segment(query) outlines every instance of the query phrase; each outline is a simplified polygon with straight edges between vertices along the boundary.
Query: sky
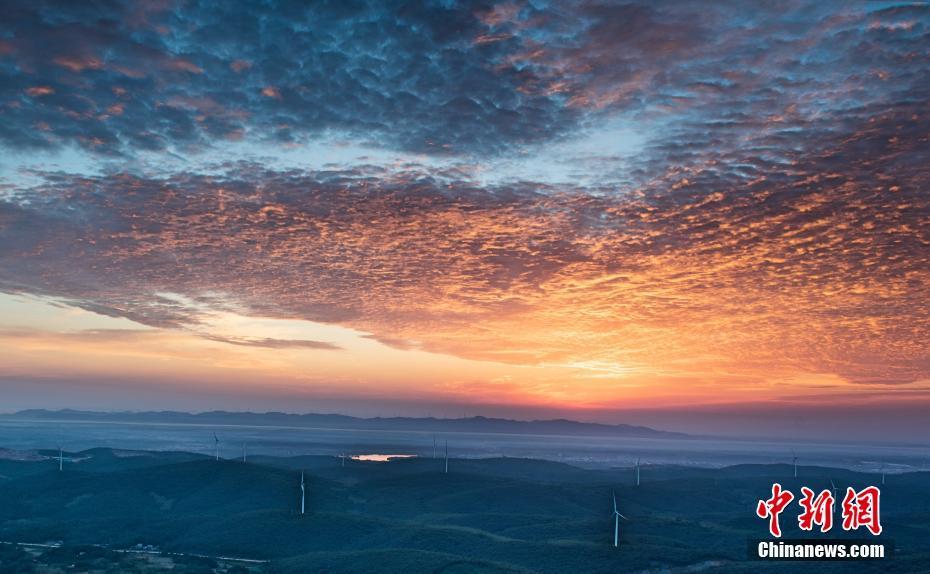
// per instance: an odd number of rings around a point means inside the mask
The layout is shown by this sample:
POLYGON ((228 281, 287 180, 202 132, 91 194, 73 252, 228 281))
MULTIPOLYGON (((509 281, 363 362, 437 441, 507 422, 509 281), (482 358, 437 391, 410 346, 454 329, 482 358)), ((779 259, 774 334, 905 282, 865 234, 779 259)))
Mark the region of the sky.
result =
POLYGON ((356 414, 548 416, 738 433, 757 423, 776 433, 800 418, 833 435, 894 418, 897 437, 925 429, 930 405, 930 110, 930 5, 892 2, 486 2, 218 2, 173 0, 72 2, 10 0, 0 11, 0 411, 34 408, 335 411, 356 414))

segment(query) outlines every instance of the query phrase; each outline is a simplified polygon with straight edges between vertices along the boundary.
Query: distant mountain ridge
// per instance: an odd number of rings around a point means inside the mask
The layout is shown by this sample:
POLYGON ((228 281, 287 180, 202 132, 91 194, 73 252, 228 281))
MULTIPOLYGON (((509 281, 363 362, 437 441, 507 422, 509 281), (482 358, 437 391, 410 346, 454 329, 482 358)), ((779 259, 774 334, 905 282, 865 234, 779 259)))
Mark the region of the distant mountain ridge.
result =
POLYGON ((31 409, 0 417, 24 419, 146 423, 205 424, 263 426, 279 426, 371 430, 391 430, 520 434, 682 439, 691 437, 685 434, 658 430, 643 426, 581 422, 565 419, 536 420, 526 421, 478 416, 452 419, 405 417, 387 417, 363 418, 337 414, 294 414, 279 412, 262 413, 215 411, 192 413, 174 411, 116 412, 31 409))

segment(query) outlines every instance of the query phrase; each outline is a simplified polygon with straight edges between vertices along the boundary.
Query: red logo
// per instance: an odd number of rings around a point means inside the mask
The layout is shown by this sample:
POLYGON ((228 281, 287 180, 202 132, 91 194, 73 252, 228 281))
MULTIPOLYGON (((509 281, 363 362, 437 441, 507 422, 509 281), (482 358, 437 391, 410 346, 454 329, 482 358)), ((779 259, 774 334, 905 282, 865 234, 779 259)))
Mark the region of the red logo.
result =
POLYGON ((756 512, 759 518, 769 518, 769 529, 772 535, 776 537, 781 537, 781 531, 779 523, 779 516, 788 504, 794 499, 794 495, 788 491, 783 491, 780 483, 774 483, 772 487, 772 495, 770 499, 758 501, 756 512))
POLYGON ((798 518, 799 527, 803 530, 811 531, 814 525, 820 525, 820 532, 827 532, 832 528, 833 522, 834 499, 830 491, 825 489, 818 494, 815 499, 813 491, 806 487, 801 487, 802 497, 798 502, 804 510, 798 518))
MULTIPOLYGON (((854 488, 848 487, 841 506, 843 530, 851 531, 865 526, 874 536, 882 533, 880 521, 880 489, 875 486, 869 486, 857 492, 854 488)), ((824 489, 818 494, 808 487, 801 487, 802 495, 798 502, 802 510, 798 517, 799 529, 811 532, 818 525, 821 532, 829 532, 833 526, 834 506, 836 502, 830 490, 824 489)), ((783 489, 779 483, 773 483, 771 497, 765 500, 759 500, 756 509, 757 517, 769 520, 769 530, 772 536, 781 537, 779 517, 795 497, 793 493, 783 489)))
POLYGON ((848 487, 842 504, 843 520, 842 526, 844 530, 855 530, 864 525, 873 535, 879 535, 882 531, 879 514, 880 510, 879 504, 880 492, 878 488, 873 485, 856 492, 852 487, 848 487))

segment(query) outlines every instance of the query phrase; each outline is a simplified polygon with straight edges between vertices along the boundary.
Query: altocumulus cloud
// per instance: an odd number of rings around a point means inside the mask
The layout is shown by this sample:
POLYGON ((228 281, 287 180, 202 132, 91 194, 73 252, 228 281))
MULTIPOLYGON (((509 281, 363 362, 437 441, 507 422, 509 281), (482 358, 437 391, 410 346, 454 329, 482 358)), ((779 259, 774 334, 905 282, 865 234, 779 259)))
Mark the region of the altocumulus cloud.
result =
POLYGON ((926 154, 904 142, 910 127, 893 116, 825 145, 820 155, 799 157, 776 177, 747 180, 719 169, 667 175, 637 193, 618 195, 530 184, 486 188, 420 171, 369 175, 358 172, 271 172, 255 165, 239 165, 222 176, 177 175, 156 180, 125 175, 85 178, 49 174, 47 184, 27 190, 2 206, 2 289, 66 298, 88 308, 157 326, 196 326, 199 311, 158 295, 171 290, 209 307, 232 304, 263 316, 339 322, 389 338, 420 341, 429 349, 468 356, 521 362, 590 361, 671 365, 686 357, 711 357, 724 368, 755 370, 789 366, 800 370, 837 372, 855 381, 918 381, 927 376, 927 311, 922 302, 927 285, 930 210, 923 193, 928 173, 913 157, 926 154), (824 169, 839 155, 848 165, 843 174, 824 169), (895 173, 890 183, 876 164, 895 173))
MULTIPOLYGON (((8 149, 81 147, 102 162, 171 150, 194 154, 234 139, 295 146, 335 133, 380 148, 423 154, 421 165, 334 165, 328 170, 268 169, 247 161, 207 171, 144 174, 114 169, 96 176, 43 172, 37 185, 8 185, 0 201, 0 289, 63 298, 80 307, 154 326, 197 328, 198 309, 159 294, 179 293, 212 310, 228 306, 264 316, 334 322, 358 328, 389 344, 518 363, 622 364, 670 373, 832 373, 857 383, 898 384, 930 378, 930 319, 927 309, 930 237, 927 21, 927 6, 793 4, 759 7, 741 3, 696 6, 692 3, 423 3, 405 6, 361 2, 232 4, 201 2, 97 5, 7 2, 0 20, 0 142, 8 149), (604 176, 597 187, 518 181, 489 184, 469 175, 497 157, 521 157, 554 142, 584 137, 606 121, 649 127, 647 142, 622 162, 606 151, 571 159, 604 176), (430 156, 469 163, 474 171, 439 170, 430 156)), ((325 348, 314 341, 240 340, 237 345, 325 348)))
POLYGON ((769 138, 798 129, 823 129, 824 113, 839 110, 857 117, 877 102, 916 101, 927 92, 925 40, 927 7, 914 5, 871 10, 868 6, 803 3, 762 8, 740 3, 699 6, 684 2, 624 4, 581 2, 551 4, 427 2, 399 5, 376 2, 118 2, 5 2, 0 22, 0 95, 5 117, 0 136, 7 145, 47 148, 73 144, 104 154, 131 155, 141 150, 195 150, 226 140, 248 137, 288 143, 337 131, 377 145, 426 153, 478 155, 509 154, 524 146, 565 137, 610 117, 638 118, 665 135, 655 160, 681 162, 716 147, 737 145, 762 130, 769 138))

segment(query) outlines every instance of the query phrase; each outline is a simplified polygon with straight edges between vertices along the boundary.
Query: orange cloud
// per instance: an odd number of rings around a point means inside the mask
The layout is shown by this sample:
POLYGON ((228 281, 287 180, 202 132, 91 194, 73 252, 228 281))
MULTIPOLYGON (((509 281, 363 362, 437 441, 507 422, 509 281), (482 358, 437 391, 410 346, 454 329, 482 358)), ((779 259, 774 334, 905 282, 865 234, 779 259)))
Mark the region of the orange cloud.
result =
POLYGON ((54 94, 55 90, 48 86, 33 86, 26 90, 27 95, 34 97, 39 97, 54 94))
MULTIPOLYGON (((776 181, 761 177, 748 184, 711 180, 699 169, 671 170, 649 188, 618 196, 596 196, 569 189, 522 187, 482 190, 457 182, 439 186, 419 173, 381 173, 380 180, 355 173, 306 175, 249 170, 225 178, 184 176, 169 180, 147 180, 124 175, 101 179, 68 180, 31 192, 55 209, 59 198, 94 209, 100 223, 76 233, 44 223, 40 243, 5 263, 20 283, 78 301, 86 308, 159 327, 199 329, 204 310, 155 295, 160 292, 181 292, 207 309, 230 308, 241 314, 338 324, 371 334, 369 341, 383 341, 399 353, 425 353, 469 362, 468 377, 454 369, 418 382, 423 393, 465 397, 482 389, 521 401, 579 406, 767 400, 814 393, 812 381, 835 380, 826 393, 901 388, 930 379, 929 318, 924 299, 930 272, 923 254, 930 230, 921 208, 922 172, 898 175, 899 192, 875 191, 863 175, 825 176, 819 165, 836 154, 854 157, 843 142, 792 166, 776 181), (76 264, 99 271, 96 279, 62 292, 76 264)), ((300 345, 270 343, 250 332, 225 336, 231 342, 257 341, 253 352, 300 351, 300 345)), ((338 351, 329 358, 333 377, 353 370, 338 351)), ((893 146, 875 156, 889 163, 908 149, 893 146)), ((389 379, 401 380, 412 362, 398 361, 389 379)), ((267 335, 282 341, 320 338, 267 335)))
POLYGON ((80 72, 86 69, 93 69, 95 70, 103 68, 103 62, 96 58, 84 58, 73 56, 62 56, 54 59, 53 62, 58 65, 66 68, 74 72, 80 72))
POLYGON ((272 86, 265 86, 261 91, 262 95, 266 97, 277 99, 281 99, 280 91, 276 87, 272 86))
POLYGON ((178 57, 167 59, 164 67, 170 70, 184 71, 196 74, 203 74, 203 69, 187 59, 178 57))

